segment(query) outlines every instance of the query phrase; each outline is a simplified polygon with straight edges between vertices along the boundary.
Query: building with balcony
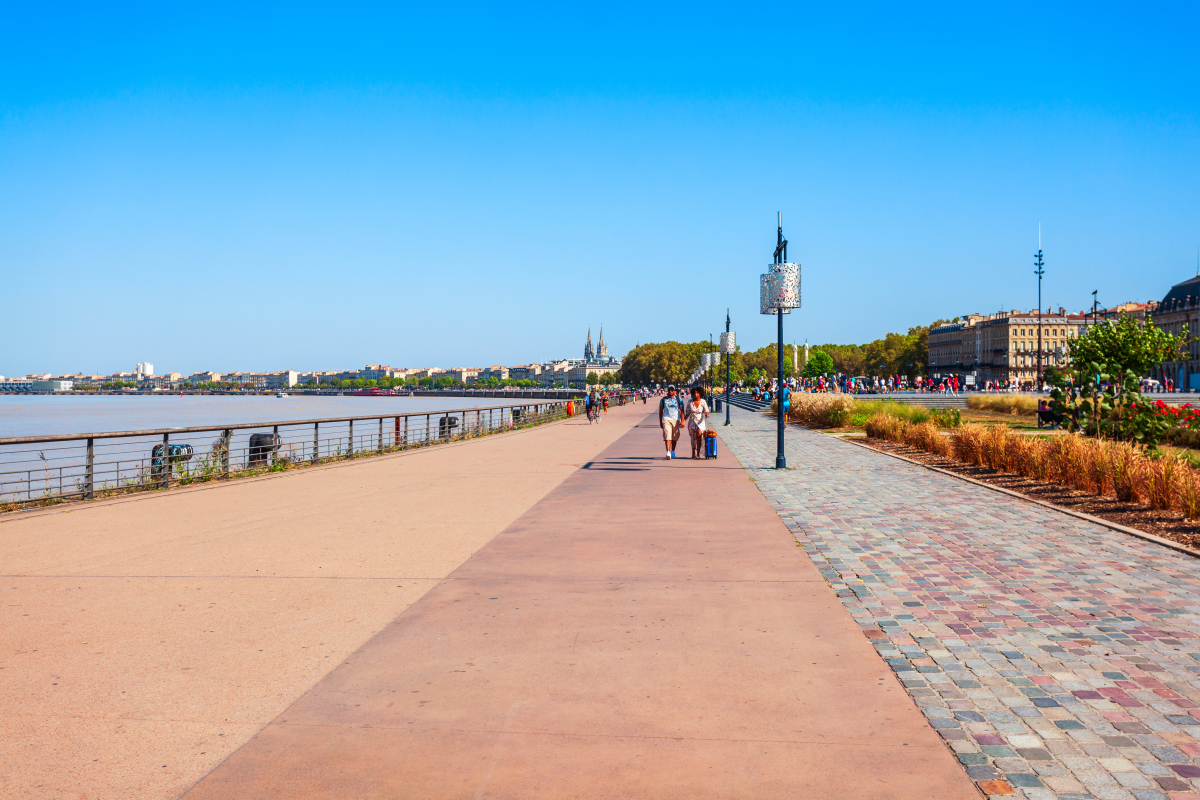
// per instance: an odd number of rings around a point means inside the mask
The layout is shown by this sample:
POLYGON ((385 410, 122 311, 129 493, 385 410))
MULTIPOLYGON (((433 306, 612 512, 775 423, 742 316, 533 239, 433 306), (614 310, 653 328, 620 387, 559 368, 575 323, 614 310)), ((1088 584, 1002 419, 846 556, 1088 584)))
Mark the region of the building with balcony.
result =
POLYGON ((508 380, 511 374, 510 368, 494 365, 480 371, 477 377, 477 381, 487 381, 493 378, 499 381, 508 380))
POLYGON ((439 377, 449 377, 454 381, 465 385, 476 382, 482 370, 479 368, 457 368, 444 371, 439 377))
POLYGON ((1040 349, 1042 370, 1049 366, 1066 366, 1069 362, 1069 343, 1104 314, 1090 315, 1085 312, 1073 314, 1060 307, 1057 313, 1049 312, 1011 310, 989 315, 969 314, 958 321, 931 328, 929 335, 929 376, 935 380, 954 375, 960 376, 965 384, 983 385, 988 382, 1036 383, 1038 379, 1039 323, 1041 328, 1040 349))
POLYGON ((510 379, 515 380, 539 380, 542 372, 542 366, 538 364, 534 363, 532 364, 510 367, 508 371, 510 379))
POLYGON ((1169 379, 1178 387, 1189 390, 1200 389, 1200 352, 1195 338, 1200 331, 1200 274, 1173 286, 1151 313, 1154 325, 1168 333, 1186 336, 1190 340, 1180 358, 1161 363, 1150 376, 1161 381, 1169 379))

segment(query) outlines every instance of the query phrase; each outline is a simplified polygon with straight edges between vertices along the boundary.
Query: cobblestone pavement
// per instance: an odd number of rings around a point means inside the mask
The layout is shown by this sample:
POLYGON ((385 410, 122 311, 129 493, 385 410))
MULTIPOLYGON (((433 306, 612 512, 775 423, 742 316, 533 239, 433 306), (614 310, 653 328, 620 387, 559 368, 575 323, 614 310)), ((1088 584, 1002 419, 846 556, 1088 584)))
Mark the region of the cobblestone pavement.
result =
POLYGON ((985 794, 997 798, 1132 800, 1200 800, 1200 561, 1184 554, 795 426, 788 426, 787 472, 774 471, 774 419, 734 408, 734 426, 718 428, 725 445, 736 456, 941 735, 985 794))

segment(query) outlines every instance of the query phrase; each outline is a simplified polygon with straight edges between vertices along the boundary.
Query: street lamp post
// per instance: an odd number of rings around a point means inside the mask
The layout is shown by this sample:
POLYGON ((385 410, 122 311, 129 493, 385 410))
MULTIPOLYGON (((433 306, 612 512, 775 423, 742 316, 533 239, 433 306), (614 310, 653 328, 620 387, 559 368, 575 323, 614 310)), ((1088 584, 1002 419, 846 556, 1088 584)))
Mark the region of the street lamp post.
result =
POLYGON ((730 362, 732 354, 732 337, 730 331, 730 322, 729 309, 727 308, 726 330, 725 335, 722 339, 722 351, 724 355, 726 367, 725 403, 726 417, 725 426, 731 425, 729 404, 731 388, 730 387, 730 362))
POLYGON ((776 391, 777 413, 777 451, 775 469, 786 469, 785 444, 785 427, 786 417, 782 402, 784 397, 783 314, 790 313, 791 309, 800 307, 800 264, 786 262, 787 239, 783 238, 781 212, 778 216, 777 241, 773 261, 768 272, 760 276, 760 314, 777 314, 777 382, 776 391))
POLYGON ((1034 273, 1038 279, 1038 351, 1037 374, 1037 387, 1040 391, 1043 369, 1043 333, 1042 328, 1044 315, 1041 307, 1042 297, 1042 279, 1044 272, 1043 252, 1041 248, 1040 235, 1040 226, 1039 229, 1039 249, 1035 256, 1035 264, 1037 268, 1034 273))

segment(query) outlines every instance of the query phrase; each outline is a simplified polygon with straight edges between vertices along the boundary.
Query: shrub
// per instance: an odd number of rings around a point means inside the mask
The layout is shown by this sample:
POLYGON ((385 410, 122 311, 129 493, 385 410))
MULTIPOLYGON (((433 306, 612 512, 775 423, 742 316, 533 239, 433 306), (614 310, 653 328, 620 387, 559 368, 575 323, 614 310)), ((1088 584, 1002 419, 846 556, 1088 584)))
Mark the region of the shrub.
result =
POLYGON ((1180 427, 1173 427, 1168 429, 1164 438, 1165 442, 1178 446, 1193 449, 1200 449, 1200 430, 1180 427))
POLYGON ((1013 394, 998 394, 994 395, 974 395, 967 398, 968 409, 1024 416, 1031 416, 1036 415, 1038 402, 1036 398, 1013 394))
POLYGON ((949 408, 938 411, 932 411, 929 416, 931 420, 938 426, 946 428, 952 428, 960 426, 962 422, 961 412, 957 409, 953 408, 949 408))

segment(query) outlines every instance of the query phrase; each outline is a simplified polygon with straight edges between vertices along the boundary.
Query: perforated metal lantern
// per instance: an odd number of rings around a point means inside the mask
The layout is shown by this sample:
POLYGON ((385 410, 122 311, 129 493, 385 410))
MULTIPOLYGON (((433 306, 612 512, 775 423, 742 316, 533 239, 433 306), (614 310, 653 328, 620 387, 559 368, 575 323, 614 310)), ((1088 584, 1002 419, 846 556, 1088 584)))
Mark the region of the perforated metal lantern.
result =
POLYGON ((774 314, 781 310, 783 314, 790 313, 790 309, 800 307, 800 264, 796 263, 769 264, 769 271, 760 277, 760 314, 774 314))
POLYGON ((801 267, 799 263, 771 264, 769 274, 773 276, 771 282, 771 305, 776 308, 786 309, 797 308, 801 307, 801 267))
POLYGON ((726 332, 721 334, 720 343, 720 352, 727 354, 732 354, 736 352, 736 332, 726 332))
MULTIPOLYGON (((771 300, 775 292, 772 287, 773 277, 772 273, 768 273, 760 276, 760 314, 769 315, 774 315, 778 313, 776 308, 771 305, 771 300)), ((789 309, 784 309, 784 313, 790 313, 789 309)))

